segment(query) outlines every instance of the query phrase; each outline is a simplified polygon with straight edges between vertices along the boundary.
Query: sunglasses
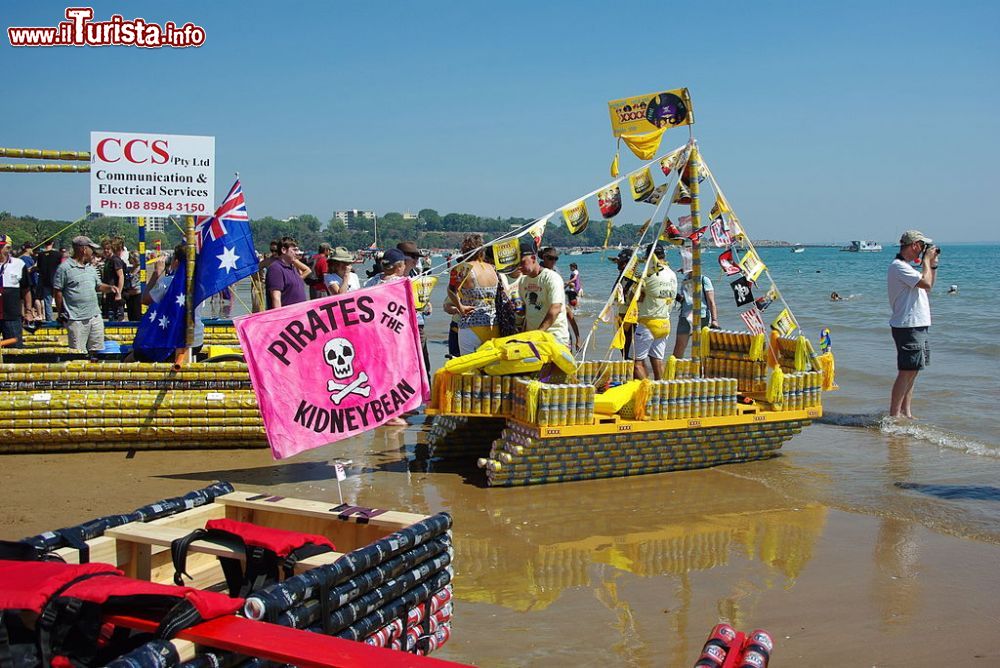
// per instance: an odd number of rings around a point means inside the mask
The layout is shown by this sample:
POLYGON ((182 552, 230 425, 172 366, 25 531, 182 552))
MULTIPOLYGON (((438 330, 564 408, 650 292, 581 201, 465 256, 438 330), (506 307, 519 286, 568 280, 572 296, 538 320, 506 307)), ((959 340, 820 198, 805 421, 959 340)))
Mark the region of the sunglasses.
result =
POLYGON ((406 253, 405 255, 410 258, 415 259, 420 259, 421 257, 422 256, 418 253, 406 253))

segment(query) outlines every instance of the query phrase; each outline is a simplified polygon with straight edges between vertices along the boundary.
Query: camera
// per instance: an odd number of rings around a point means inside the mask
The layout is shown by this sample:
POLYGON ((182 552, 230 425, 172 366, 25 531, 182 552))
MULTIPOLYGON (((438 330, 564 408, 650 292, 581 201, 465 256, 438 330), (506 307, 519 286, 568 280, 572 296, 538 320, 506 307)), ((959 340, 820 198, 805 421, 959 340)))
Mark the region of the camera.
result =
POLYGON ((940 255, 940 248, 932 244, 926 244, 921 257, 925 256, 933 250, 937 248, 937 254, 940 255))

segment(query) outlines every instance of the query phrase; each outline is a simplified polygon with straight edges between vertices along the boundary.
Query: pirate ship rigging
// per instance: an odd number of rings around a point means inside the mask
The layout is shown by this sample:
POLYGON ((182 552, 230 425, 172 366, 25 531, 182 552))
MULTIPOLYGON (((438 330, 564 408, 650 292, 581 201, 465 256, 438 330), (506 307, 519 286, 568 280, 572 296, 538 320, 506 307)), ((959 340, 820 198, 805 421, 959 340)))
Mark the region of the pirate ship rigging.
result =
MULTIPOLYGON (((617 108, 646 109, 646 128, 625 125, 616 135, 647 163, 512 233, 491 242, 498 269, 505 269, 502 249, 511 237, 530 234, 540 239, 546 225, 561 218, 573 234, 587 227, 587 200, 595 197, 608 226, 621 208, 620 184, 627 180, 634 200, 656 206, 588 337, 583 353, 567 369, 565 349, 550 348, 537 355, 538 343, 526 347, 516 338, 494 345, 495 353, 474 363, 454 360, 436 373, 430 414, 436 416, 428 439, 432 458, 476 458, 490 485, 507 486, 655 473, 775 457, 780 446, 822 414, 822 391, 834 389, 832 351, 816 352, 799 330, 798 323, 691 136, 688 144, 653 159, 665 128, 694 122, 686 89, 611 103, 613 124, 617 108), (691 358, 669 359, 661 380, 633 380, 633 363, 623 355, 627 331, 637 324, 637 300, 647 277, 657 269, 652 243, 674 244, 690 266, 693 297, 691 358), (702 237, 708 235, 721 250, 717 262, 732 286, 745 331, 712 330, 702 326, 702 237), (613 333, 607 355, 595 361, 586 359, 606 325, 613 333), (702 205, 706 185, 715 193, 709 221, 703 226, 702 205), (670 213, 673 205, 687 207, 690 213, 672 222, 670 213), (668 182, 656 186, 651 167, 658 164, 668 182)), ((611 174, 618 177, 616 155, 611 174)))

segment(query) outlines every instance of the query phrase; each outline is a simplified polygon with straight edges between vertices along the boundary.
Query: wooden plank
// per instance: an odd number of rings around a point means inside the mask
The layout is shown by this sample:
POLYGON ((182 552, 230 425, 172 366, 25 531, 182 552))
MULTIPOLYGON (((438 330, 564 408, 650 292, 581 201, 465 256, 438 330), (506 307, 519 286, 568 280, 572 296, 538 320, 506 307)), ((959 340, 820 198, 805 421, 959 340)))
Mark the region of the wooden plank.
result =
MULTIPOLYGON (((246 492, 237 491, 216 498, 216 502, 230 507, 309 517, 326 520, 336 520, 344 522, 358 522, 358 516, 351 517, 345 520, 339 520, 338 513, 330 510, 340 504, 333 502, 322 502, 260 495, 246 492)), ((388 529, 390 533, 406 527, 427 518, 429 516, 404 512, 388 510, 368 520, 367 525, 388 529)))
MULTIPOLYGON (((383 668, 454 668, 468 665, 371 646, 367 644, 233 616, 227 616, 199 624, 180 631, 176 637, 204 646, 307 668, 368 668, 372 666, 383 668)), ((116 625, 143 631, 156 631, 157 622, 133 617, 113 616, 107 619, 116 625)))

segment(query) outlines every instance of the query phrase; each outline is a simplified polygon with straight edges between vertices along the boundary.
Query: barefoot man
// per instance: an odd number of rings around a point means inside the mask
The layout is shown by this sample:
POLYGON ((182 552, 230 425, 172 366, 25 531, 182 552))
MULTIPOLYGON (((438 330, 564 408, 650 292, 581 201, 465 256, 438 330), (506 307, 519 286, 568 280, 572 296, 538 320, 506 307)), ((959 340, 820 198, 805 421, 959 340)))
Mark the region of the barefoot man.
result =
POLYGON ((918 372, 930 363, 930 352, 928 334, 931 318, 928 294, 935 282, 939 259, 940 249, 931 244, 932 240, 918 230, 910 230, 903 233, 900 240, 900 251, 889 267, 887 286, 892 315, 889 323, 897 350, 898 374, 891 392, 890 416, 912 418, 911 407, 912 392, 918 372), (920 265, 920 270, 914 268, 915 263, 920 265))

